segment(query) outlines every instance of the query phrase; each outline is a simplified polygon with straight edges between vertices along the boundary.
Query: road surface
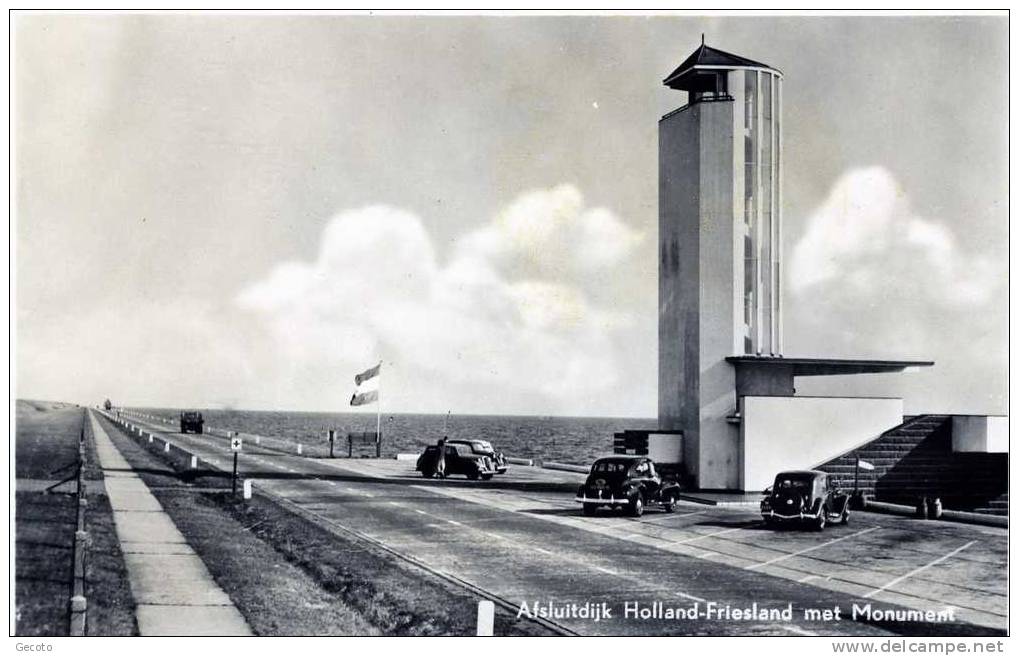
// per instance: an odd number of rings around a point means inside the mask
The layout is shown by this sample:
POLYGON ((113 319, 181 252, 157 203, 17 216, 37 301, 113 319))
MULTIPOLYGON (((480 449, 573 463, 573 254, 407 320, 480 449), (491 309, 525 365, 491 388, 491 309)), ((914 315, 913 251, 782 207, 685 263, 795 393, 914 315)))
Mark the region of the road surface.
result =
MULTIPOLYGON (((490 481, 426 480, 413 471, 413 461, 311 458, 296 455, 295 445, 265 438, 257 445, 246 435, 239 463, 242 477, 325 521, 357 531, 418 562, 496 595, 529 612, 550 612, 552 620, 583 635, 862 635, 997 634, 1007 629, 1007 530, 855 512, 849 525, 832 527, 823 532, 766 530, 754 508, 721 508, 681 502, 673 515, 651 509, 640 519, 607 513, 585 518, 573 499, 581 475, 519 466, 490 481), (909 610, 931 612, 922 619, 909 610)), ((223 436, 180 434, 160 423, 128 417, 128 421, 221 469, 230 470, 229 439, 223 436)))

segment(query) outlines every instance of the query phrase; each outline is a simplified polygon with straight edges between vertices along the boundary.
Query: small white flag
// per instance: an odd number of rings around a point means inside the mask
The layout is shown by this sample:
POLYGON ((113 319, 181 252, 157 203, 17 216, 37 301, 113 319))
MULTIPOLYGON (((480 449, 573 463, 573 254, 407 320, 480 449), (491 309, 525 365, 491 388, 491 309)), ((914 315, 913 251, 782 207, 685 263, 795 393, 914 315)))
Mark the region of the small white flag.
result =
POLYGON ((857 463, 860 469, 866 470, 870 471, 875 469, 875 466, 871 463, 863 460, 857 459, 857 463))

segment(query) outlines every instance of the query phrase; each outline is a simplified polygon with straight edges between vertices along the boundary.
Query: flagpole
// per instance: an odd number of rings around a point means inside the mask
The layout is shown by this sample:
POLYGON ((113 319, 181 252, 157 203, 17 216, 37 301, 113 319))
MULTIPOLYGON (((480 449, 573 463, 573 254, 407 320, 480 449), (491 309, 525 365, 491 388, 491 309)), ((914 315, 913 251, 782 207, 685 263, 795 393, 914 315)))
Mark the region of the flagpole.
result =
POLYGON ((378 382, 377 401, 377 425, 376 438, 377 444, 381 445, 381 368, 381 360, 379 366, 378 382))

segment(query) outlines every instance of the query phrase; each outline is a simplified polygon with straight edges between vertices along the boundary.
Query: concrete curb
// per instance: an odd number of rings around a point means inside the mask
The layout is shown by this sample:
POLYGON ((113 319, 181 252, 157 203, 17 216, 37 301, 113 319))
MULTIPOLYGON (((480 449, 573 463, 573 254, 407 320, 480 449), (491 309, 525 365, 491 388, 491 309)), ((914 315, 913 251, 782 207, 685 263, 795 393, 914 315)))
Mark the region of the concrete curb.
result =
POLYGON ((505 460, 507 463, 512 464, 524 466, 534 466, 535 464, 533 460, 529 459, 510 457, 506 457, 505 460))
POLYGON ((395 460, 400 461, 407 461, 416 460, 418 456, 412 453, 397 453, 394 458, 395 460))
MULTIPOLYGON (((930 521, 946 521, 1008 528, 1008 516, 985 515, 985 514, 953 510, 943 510, 940 520, 926 520, 930 521)), ((867 500, 865 510, 870 511, 909 517, 916 517, 916 509, 912 506, 867 500)))
POLYGON ((590 466, 585 466, 554 462, 542 462, 540 466, 543 468, 557 470, 586 474, 590 472, 590 466))

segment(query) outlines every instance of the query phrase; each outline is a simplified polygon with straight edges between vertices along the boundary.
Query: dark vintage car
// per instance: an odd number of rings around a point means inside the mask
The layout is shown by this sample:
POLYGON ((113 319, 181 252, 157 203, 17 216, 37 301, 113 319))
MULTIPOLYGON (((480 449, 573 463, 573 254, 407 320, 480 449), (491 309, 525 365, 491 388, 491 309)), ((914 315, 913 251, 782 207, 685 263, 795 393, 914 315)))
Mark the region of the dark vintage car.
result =
POLYGON ((446 444, 460 444, 468 446, 474 454, 485 456, 489 457, 498 474, 503 474, 507 471, 508 467, 503 453, 495 451, 491 443, 486 440, 473 439, 469 440, 449 440, 446 444))
POLYGON ((849 495, 843 492, 830 482, 825 472, 813 470, 782 472, 776 476, 773 486, 766 489, 760 506, 762 516, 766 524, 770 526, 787 523, 807 524, 821 531, 829 521, 847 524, 849 517, 849 495))
MULTIPOLYGON (((445 476, 456 475, 463 475, 472 480, 482 479, 487 480, 492 478, 498 472, 489 456, 474 453, 469 444, 447 442, 445 446, 445 476)), ((439 452, 440 447, 437 445, 427 446, 416 462, 416 470, 421 472, 424 477, 429 478, 436 476, 439 452)))
POLYGON ((678 500, 680 489, 677 483, 663 481, 656 471, 652 460, 643 456, 612 456, 596 460, 585 482, 578 491, 576 501, 583 504, 584 515, 593 515, 600 506, 616 509, 625 507, 632 516, 640 517, 647 506, 656 504, 666 512, 673 512, 674 504, 678 500))
POLYGON ((204 421, 201 413, 196 411, 184 411, 180 413, 180 432, 183 433, 193 432, 198 434, 202 434, 204 421))

